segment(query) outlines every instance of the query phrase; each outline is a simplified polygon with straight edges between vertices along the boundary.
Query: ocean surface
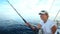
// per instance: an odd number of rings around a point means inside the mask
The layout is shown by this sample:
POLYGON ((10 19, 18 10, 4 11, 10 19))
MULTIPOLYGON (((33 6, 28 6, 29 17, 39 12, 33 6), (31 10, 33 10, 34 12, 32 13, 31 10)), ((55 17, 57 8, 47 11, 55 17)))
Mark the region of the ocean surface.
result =
POLYGON ((28 27, 24 25, 18 24, 14 24, 16 25, 12 25, 5 27, 7 26, 2 27, 4 26, 0 26, 0 34, 35 34, 37 32, 35 32, 31 29, 28 27))
POLYGON ((33 30, 25 25, 23 24, 17 24, 17 22, 13 20, 0 20, 0 34, 37 34, 38 32, 33 30))
MULTIPOLYGON (((35 30, 35 31, 23 24, 18 24, 19 23, 13 20, 0 20, 0 34, 38 34, 38 31, 35 30)), ((60 34, 60 27, 58 27, 57 31, 56 31, 56 34, 60 34), (57 33, 58 32, 58 33, 57 33)), ((42 32, 39 32, 39 34, 42 32)), ((22 23, 21 21, 20 23, 22 23)))

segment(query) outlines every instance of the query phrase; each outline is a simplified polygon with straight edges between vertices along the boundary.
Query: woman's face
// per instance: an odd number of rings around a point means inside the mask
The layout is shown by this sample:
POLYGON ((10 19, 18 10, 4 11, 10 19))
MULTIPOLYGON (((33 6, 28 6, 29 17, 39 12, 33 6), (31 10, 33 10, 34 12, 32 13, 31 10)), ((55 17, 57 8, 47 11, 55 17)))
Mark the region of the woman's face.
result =
POLYGON ((45 20, 49 17, 45 14, 41 14, 40 16, 42 20, 45 20))

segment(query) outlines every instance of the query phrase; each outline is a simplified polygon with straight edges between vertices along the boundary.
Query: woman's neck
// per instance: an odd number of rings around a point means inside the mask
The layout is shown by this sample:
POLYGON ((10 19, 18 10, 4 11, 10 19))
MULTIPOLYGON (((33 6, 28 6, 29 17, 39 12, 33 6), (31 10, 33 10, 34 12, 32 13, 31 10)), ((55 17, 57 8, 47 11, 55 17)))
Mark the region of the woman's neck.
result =
POLYGON ((45 24, 47 21, 47 19, 45 19, 44 22, 45 24))

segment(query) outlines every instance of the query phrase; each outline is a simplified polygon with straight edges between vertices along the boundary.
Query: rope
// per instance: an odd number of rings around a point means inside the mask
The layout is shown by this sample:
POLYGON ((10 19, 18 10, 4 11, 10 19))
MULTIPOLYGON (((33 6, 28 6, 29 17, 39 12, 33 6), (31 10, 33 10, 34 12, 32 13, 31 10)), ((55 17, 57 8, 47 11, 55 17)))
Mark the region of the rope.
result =
POLYGON ((60 11, 60 10, 59 10, 56 15, 54 19, 54 22, 55 20, 58 15, 60 11))
POLYGON ((56 0, 53 0, 53 1, 50 7, 49 12, 53 6, 53 5, 55 1, 56 0))

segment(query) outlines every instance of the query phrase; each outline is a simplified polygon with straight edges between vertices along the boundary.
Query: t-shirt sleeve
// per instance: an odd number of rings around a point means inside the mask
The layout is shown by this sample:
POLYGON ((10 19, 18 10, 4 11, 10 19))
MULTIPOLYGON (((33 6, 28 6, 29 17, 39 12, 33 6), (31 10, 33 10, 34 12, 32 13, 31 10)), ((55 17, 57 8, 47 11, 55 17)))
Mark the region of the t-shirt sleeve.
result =
POLYGON ((56 27, 56 23, 55 22, 51 22, 51 28, 55 25, 56 27))

